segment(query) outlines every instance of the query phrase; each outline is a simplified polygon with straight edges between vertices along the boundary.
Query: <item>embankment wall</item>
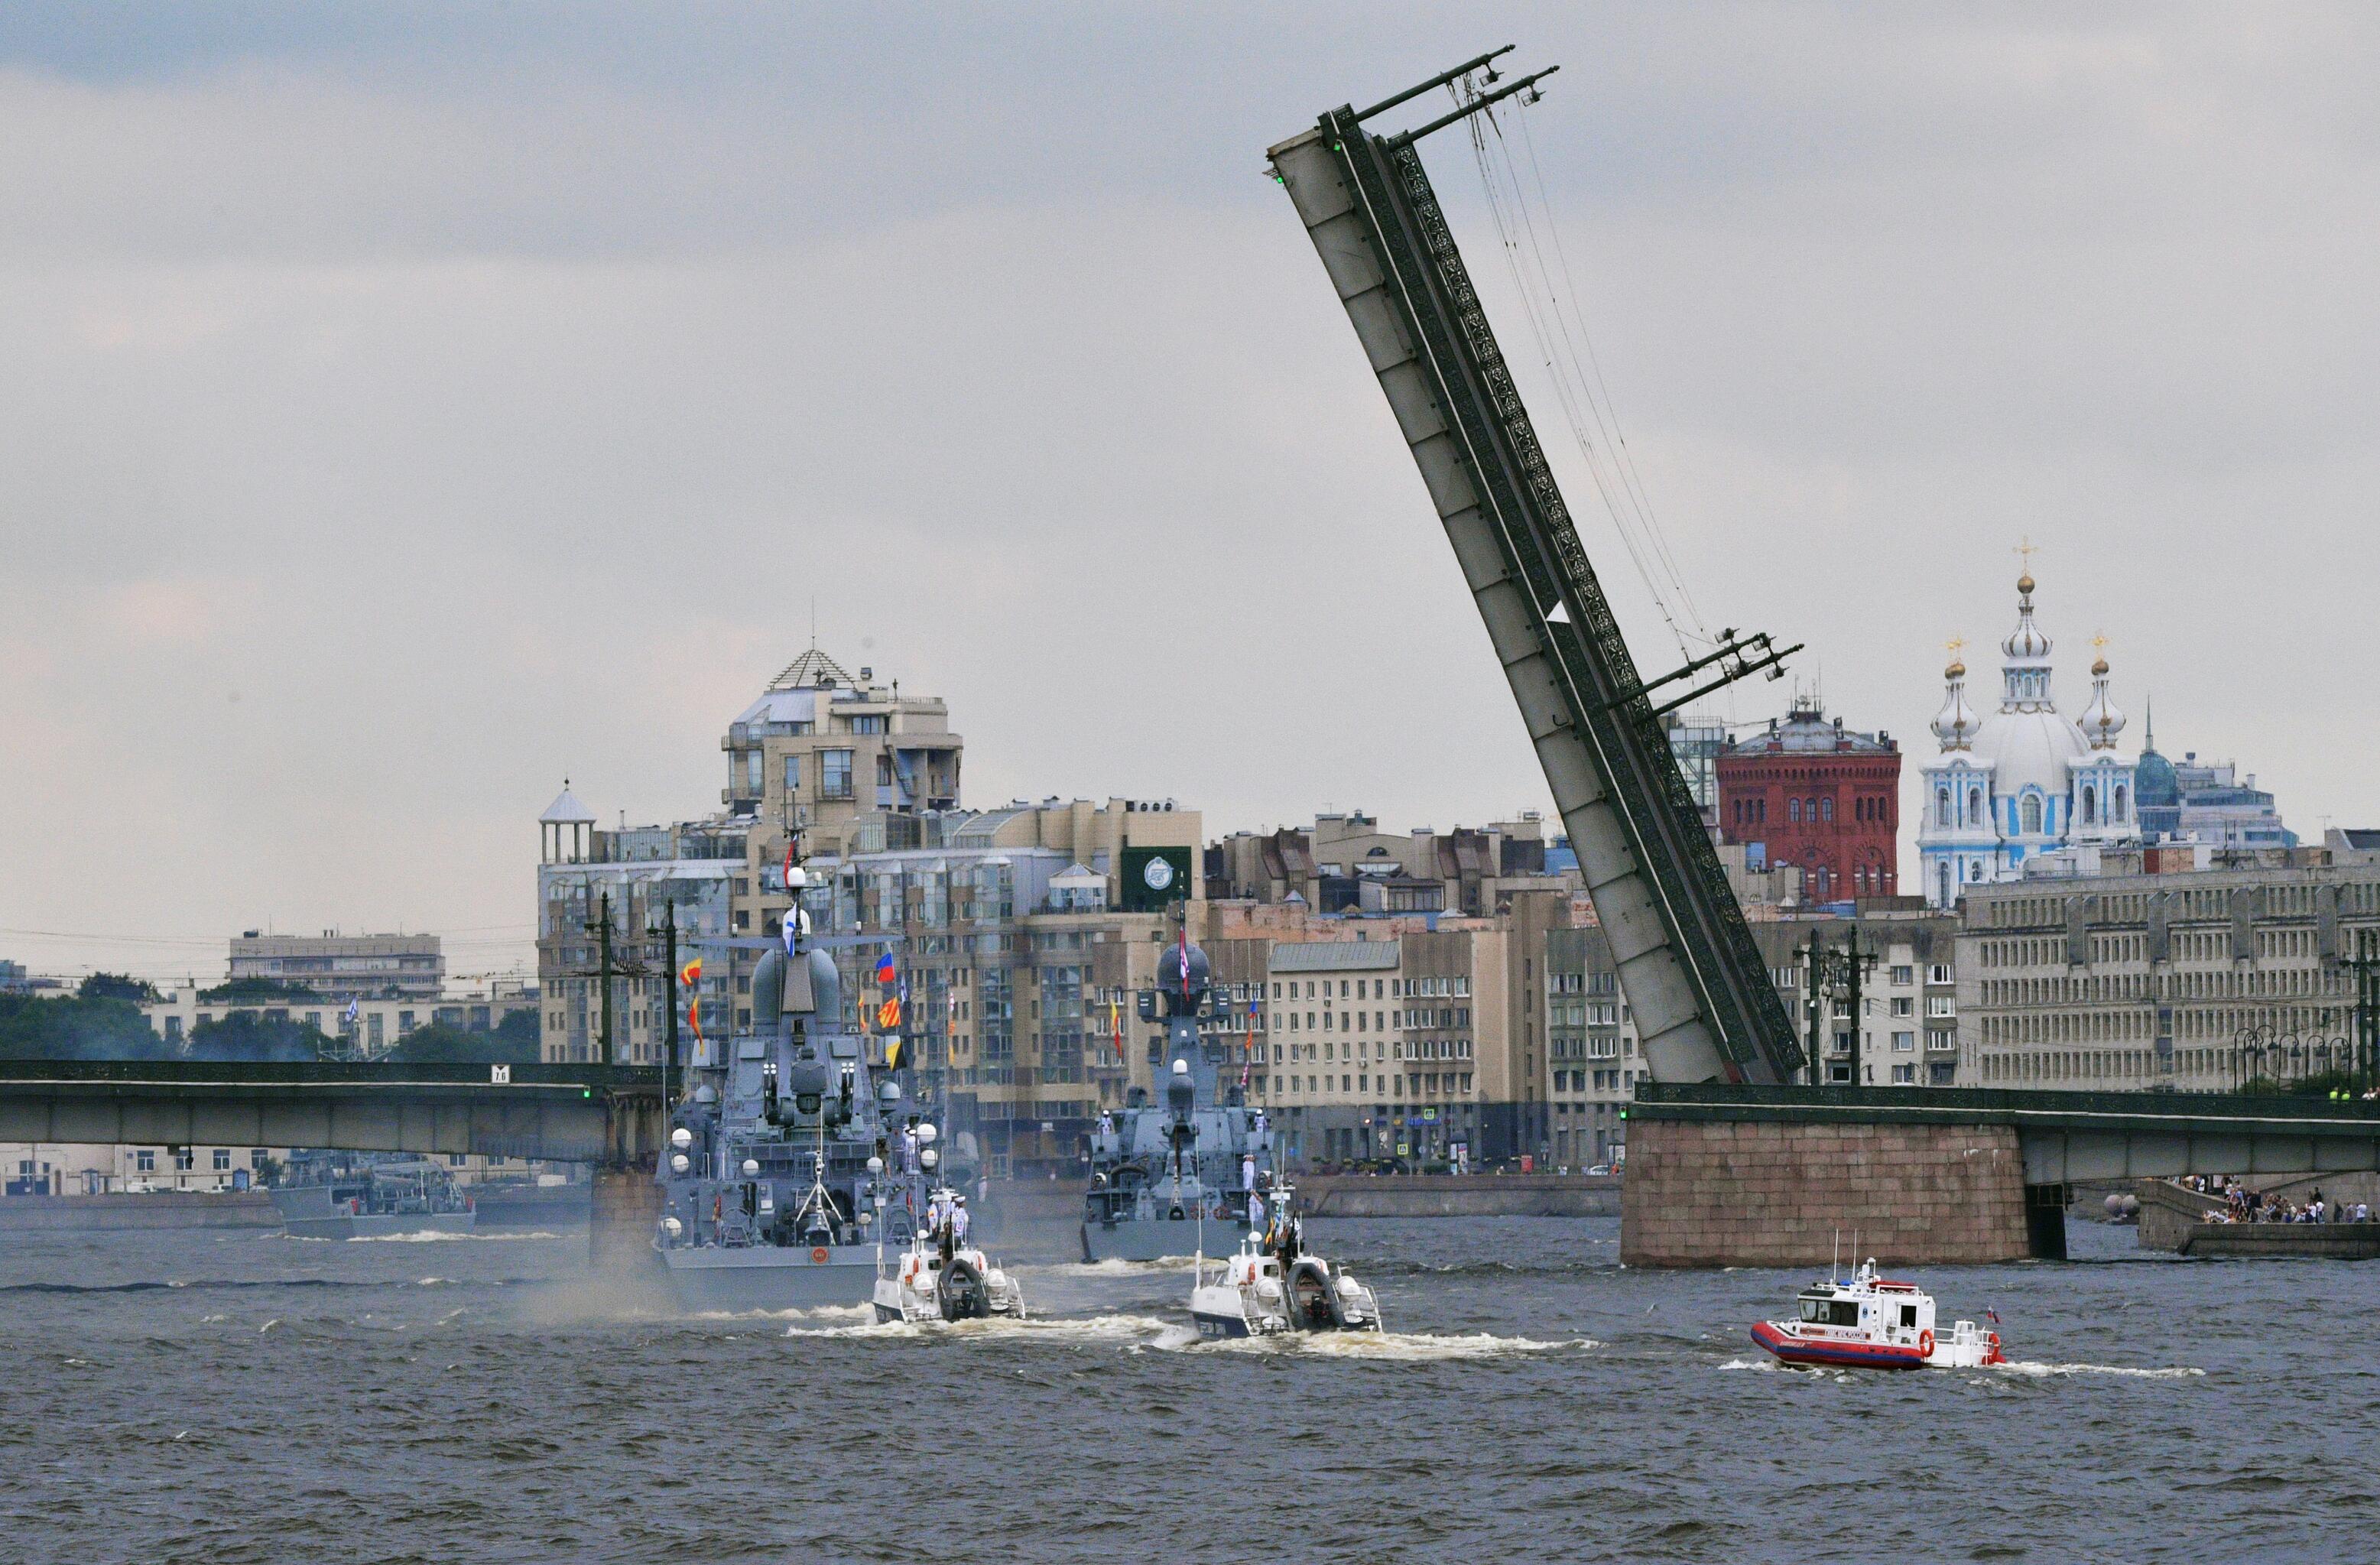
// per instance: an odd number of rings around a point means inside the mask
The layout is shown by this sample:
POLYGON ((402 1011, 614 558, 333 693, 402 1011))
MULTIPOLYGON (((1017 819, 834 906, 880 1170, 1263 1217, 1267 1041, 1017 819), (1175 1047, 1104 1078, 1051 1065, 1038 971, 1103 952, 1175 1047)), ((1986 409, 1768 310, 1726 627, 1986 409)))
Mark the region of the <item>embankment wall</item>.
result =
POLYGON ((1357 1175, 1308 1176, 1297 1182, 1298 1196, 1308 1214, 1318 1218, 1448 1218, 1496 1216, 1606 1217, 1621 1215, 1622 1178, 1616 1176, 1532 1174, 1505 1175, 1372 1176, 1357 1175))
POLYGON ((251 1191, 217 1194, 194 1192, 10 1196, 0 1200, 0 1232, 200 1228, 279 1228, 280 1220, 267 1193, 251 1191))

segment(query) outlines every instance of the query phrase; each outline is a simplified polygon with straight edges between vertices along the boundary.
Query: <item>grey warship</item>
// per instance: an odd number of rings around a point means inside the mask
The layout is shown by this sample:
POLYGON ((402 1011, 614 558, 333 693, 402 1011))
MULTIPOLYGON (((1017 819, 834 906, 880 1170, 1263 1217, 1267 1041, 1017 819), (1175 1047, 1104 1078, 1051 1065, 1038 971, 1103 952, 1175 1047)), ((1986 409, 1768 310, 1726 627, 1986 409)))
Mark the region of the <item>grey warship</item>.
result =
POLYGON ((653 1244, 681 1303, 689 1308, 732 1310, 868 1305, 881 1254, 907 1245, 922 1211, 922 1193, 939 1158, 930 1134, 917 1135, 924 1113, 876 1051, 880 1043, 845 1023, 837 968, 828 952, 810 945, 806 916, 788 914, 786 941, 761 955, 752 977, 752 1029, 697 1056, 692 1088, 679 1100, 657 1174, 663 1198, 653 1244))
POLYGON ((1153 1103, 1135 1086, 1123 1110, 1103 1116, 1092 1139, 1091 1172, 1081 1234, 1085 1260, 1145 1260, 1229 1252, 1248 1227, 1245 1174, 1250 1159, 1259 1178, 1270 1178, 1273 1137, 1262 1111, 1246 1107, 1241 1086, 1222 1084, 1222 1048, 1200 1037, 1198 1023, 1211 1010, 1208 958, 1185 938, 1158 958, 1156 989, 1139 997, 1143 1018, 1165 1021, 1162 1102, 1153 1103))

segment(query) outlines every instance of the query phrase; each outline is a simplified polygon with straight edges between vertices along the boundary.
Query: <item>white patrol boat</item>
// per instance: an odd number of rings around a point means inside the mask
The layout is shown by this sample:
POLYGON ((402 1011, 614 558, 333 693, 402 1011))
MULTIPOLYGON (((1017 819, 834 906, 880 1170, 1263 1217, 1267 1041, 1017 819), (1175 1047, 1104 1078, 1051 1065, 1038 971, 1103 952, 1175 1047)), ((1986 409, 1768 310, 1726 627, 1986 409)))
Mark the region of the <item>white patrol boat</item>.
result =
POLYGON ((1380 1331, 1382 1327, 1376 1295, 1345 1270, 1304 1249, 1302 1225, 1291 1206, 1292 1190, 1281 1184, 1274 1190, 1278 1216, 1265 1232, 1248 1232, 1232 1256, 1210 1266, 1201 1255, 1195 1266, 1191 1310, 1202 1338, 1243 1338, 1296 1331, 1380 1331))
POLYGON ((1751 1331, 1754 1341, 1781 1361, 1791 1365, 1875 1369, 1968 1368, 2006 1364, 1998 1333, 1963 1319, 1937 1334, 1934 1299, 1912 1283, 1879 1278, 1872 1257, 1848 1280, 1838 1278, 1814 1284, 1798 1295, 1799 1319, 1755 1323, 1751 1331))
POLYGON ((950 1322, 994 1316, 1022 1318, 1025 1313, 1020 1283, 979 1251, 955 1240, 949 1216, 958 1199, 953 1191, 938 1189, 929 1207, 933 1219, 918 1230, 895 1262, 888 1265, 881 1252, 872 1297, 878 1323, 941 1321, 950 1322))

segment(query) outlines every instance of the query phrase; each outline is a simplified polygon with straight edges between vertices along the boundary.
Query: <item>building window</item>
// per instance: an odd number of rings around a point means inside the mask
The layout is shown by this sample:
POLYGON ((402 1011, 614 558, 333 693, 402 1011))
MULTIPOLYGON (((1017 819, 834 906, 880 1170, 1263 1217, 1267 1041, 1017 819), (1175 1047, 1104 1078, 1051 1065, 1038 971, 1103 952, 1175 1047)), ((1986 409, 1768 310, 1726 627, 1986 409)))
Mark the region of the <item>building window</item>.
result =
POLYGON ((231 1167, 231 1156, 230 1149, 226 1147, 215 1147, 212 1154, 212 1169, 216 1171, 228 1171, 231 1167))
POLYGON ((758 749, 745 751, 746 766, 746 793, 756 795, 762 791, 764 753, 758 749))
POLYGON ((1947 906, 1952 901, 1951 867, 1946 860, 1937 867, 1938 902, 1947 906))
POLYGON ((1979 788, 1971 787, 1968 792, 1968 814, 1967 824, 1973 825, 1981 823, 1984 816, 1983 795, 1979 788))
POLYGON ((2025 835, 2037 836, 2043 833, 2043 809, 2042 801, 2038 795, 2028 794, 2022 800, 2021 806, 2021 832, 2025 835))
POLYGON ((154 1172, 156 1168, 155 1152, 151 1148, 140 1148, 136 1151, 135 1158, 136 1171, 141 1172, 154 1172))
POLYGON ((832 749, 820 752, 820 791, 821 796, 828 799, 848 800, 853 797, 852 767, 854 752, 848 749, 832 749))
POLYGON ((1822 819, 1828 822, 1831 822, 1833 819, 1832 800, 1830 797, 1817 801, 1822 819))
POLYGON ((797 793, 799 788, 799 755, 788 754, 783 757, 783 788, 788 795, 797 793))
POLYGON ((2093 787, 2086 785, 2082 791, 2082 820, 2084 825, 2095 824, 2096 820, 2096 793, 2093 787))
POLYGON ((2120 783, 2116 786, 2113 795, 2113 810, 2112 819, 2118 822, 2121 822, 2127 819, 2127 789, 2120 783))
POLYGON ((177 1171, 188 1172, 194 1169, 194 1151, 190 1148, 186 1146, 176 1150, 173 1155, 174 1166, 177 1171))
POLYGON ((1788 821, 1798 823, 1801 818, 1801 801, 1797 798, 1788 800, 1788 821))

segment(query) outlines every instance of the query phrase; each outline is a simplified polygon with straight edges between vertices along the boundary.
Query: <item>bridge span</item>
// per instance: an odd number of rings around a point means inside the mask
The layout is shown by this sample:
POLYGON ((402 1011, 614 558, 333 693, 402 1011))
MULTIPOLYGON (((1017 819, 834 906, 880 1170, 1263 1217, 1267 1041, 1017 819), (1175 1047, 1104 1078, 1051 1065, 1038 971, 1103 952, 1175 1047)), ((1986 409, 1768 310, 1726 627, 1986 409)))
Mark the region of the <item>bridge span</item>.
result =
POLYGON ((0 1062, 0 1141, 283 1146, 492 1156, 588 1162, 616 1169, 651 1166, 665 1129, 666 1100, 662 1069, 577 1064, 389 1064, 63 1061, 0 1062))
POLYGON ((1626 1264, 1650 1266, 1825 1265, 1840 1239, 1884 1260, 1912 1265, 2064 1257, 2064 1214, 2073 1183, 2203 1173, 2254 1177, 2380 1170, 2380 1103, 2264 1095, 2078 1092, 1913 1087, 1782 1087, 1709 1084, 1645 1084, 1630 1106, 1621 1250, 1626 1264))

